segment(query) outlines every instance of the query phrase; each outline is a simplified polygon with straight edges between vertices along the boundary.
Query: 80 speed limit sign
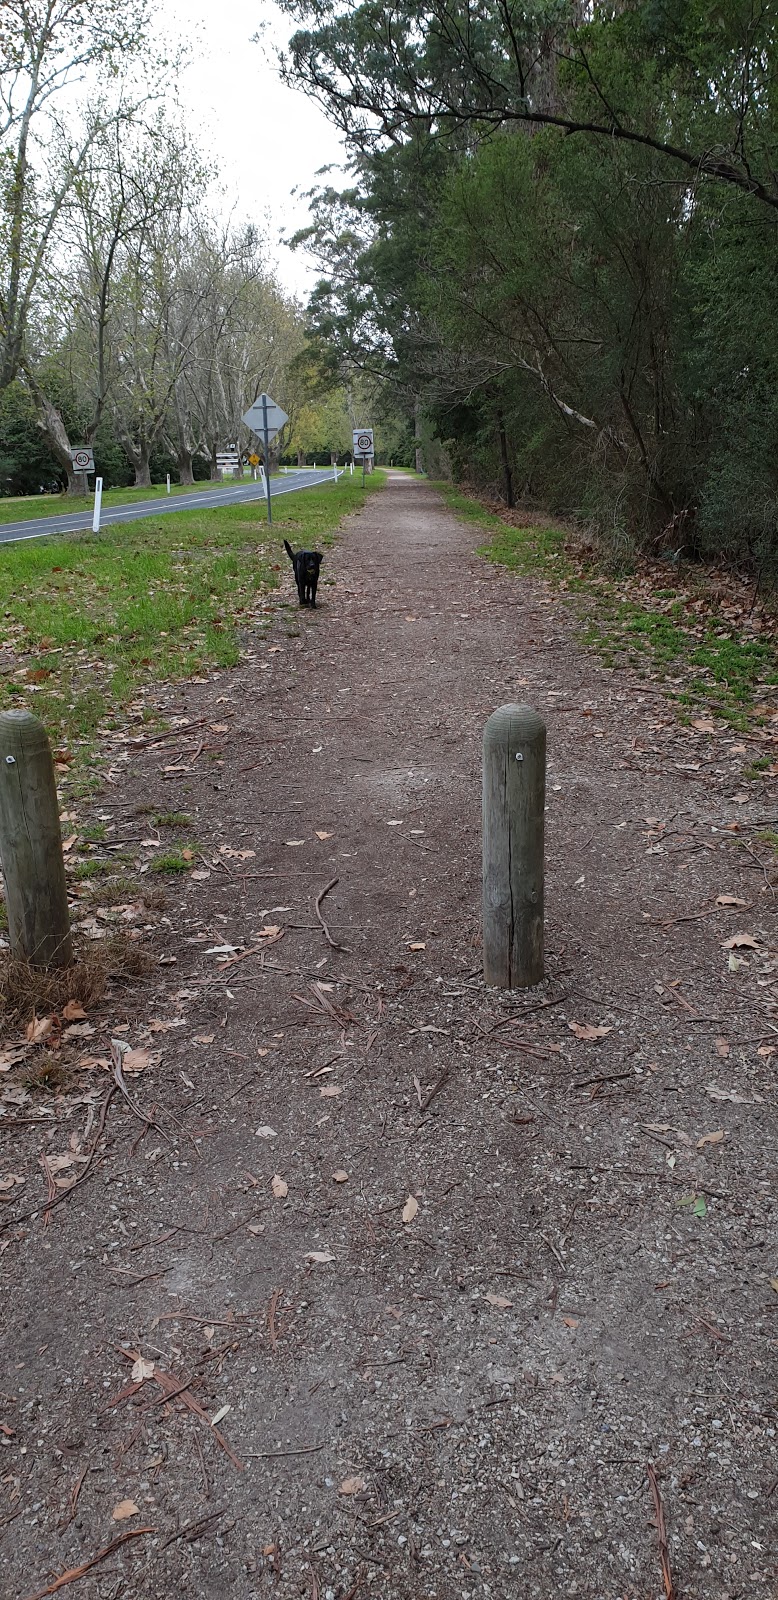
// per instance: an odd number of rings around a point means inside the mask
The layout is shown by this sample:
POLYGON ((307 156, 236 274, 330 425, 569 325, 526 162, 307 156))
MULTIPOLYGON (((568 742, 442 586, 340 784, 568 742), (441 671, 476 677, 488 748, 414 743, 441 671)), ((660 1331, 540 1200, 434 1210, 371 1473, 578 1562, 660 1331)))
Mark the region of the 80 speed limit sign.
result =
POLYGON ((94 450, 89 447, 81 447, 71 451, 70 454, 73 467, 76 472, 87 473, 93 473, 95 469, 95 465, 94 450))
POLYGON ((355 454, 370 456, 374 455, 374 438, 372 429, 363 429, 353 431, 353 445, 355 454))

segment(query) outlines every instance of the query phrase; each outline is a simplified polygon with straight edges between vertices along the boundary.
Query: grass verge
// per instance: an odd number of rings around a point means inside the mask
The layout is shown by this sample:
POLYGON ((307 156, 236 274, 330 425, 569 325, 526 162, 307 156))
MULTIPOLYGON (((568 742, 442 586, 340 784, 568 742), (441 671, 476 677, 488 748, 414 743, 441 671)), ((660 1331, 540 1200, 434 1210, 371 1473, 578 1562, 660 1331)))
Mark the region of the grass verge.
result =
POLYGON ((760 608, 755 612, 751 595, 739 581, 705 568, 684 567, 680 572, 664 561, 642 562, 634 574, 612 577, 600 570, 591 553, 578 550, 569 531, 544 519, 520 525, 514 511, 502 515, 443 482, 435 485, 458 517, 482 527, 489 536, 479 554, 522 575, 544 578, 562 592, 580 620, 580 642, 596 650, 607 666, 629 665, 662 684, 669 697, 677 702, 680 719, 687 722, 698 709, 740 731, 765 718, 764 694, 778 684, 778 652, 774 617, 760 608))
POLYGON ((356 475, 287 495, 274 504, 274 523, 267 527, 264 503, 254 502, 168 514, 106 529, 101 535, 81 534, 0 546, 0 709, 24 706, 42 717, 58 750, 60 768, 84 775, 101 735, 114 729, 139 690, 148 685, 196 676, 213 667, 231 667, 241 658, 241 631, 264 626, 267 619, 267 599, 288 564, 281 541, 312 547, 331 545, 343 516, 359 508, 384 479, 375 473, 363 489, 356 475))

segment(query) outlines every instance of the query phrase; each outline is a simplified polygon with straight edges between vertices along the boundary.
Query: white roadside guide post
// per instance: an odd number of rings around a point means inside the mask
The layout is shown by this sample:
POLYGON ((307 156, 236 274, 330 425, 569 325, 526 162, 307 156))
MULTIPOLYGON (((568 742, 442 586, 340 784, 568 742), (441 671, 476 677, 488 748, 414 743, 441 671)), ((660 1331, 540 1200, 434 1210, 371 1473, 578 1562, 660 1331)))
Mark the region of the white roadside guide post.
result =
POLYGON ((272 523, 271 490, 269 465, 269 445, 289 418, 283 410, 266 392, 262 392, 242 418, 247 427, 262 439, 264 454, 264 479, 266 494, 268 524, 272 523))
POLYGON ((171 480, 169 472, 166 476, 166 491, 168 495, 171 493, 171 480))
POLYGON ((93 532, 97 533, 100 529, 101 508, 103 484, 103 477, 96 477, 95 482, 95 495, 92 528, 93 532))

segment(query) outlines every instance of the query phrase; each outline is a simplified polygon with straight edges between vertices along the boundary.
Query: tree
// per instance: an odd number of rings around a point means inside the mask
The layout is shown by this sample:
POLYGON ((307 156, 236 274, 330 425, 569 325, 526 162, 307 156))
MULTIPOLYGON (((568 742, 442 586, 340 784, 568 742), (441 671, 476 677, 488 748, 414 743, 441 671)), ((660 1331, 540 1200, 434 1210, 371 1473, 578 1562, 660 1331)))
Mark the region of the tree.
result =
POLYGON ((28 325, 60 217, 75 178, 101 129, 112 120, 130 120, 136 106, 106 89, 129 67, 145 36, 151 0, 5 0, 0 15, 0 391, 14 380, 24 360, 28 325), (89 77, 93 86, 92 105, 105 101, 108 110, 73 117, 68 128, 61 106, 75 84, 89 77))

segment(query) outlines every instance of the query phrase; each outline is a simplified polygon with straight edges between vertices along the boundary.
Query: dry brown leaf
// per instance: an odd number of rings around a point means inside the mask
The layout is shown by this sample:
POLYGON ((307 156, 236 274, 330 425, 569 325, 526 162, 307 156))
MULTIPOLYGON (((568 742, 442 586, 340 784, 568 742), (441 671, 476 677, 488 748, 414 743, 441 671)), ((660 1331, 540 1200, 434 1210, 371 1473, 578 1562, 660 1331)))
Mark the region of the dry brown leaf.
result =
POLYGON ((321 1097, 337 1097, 343 1092, 341 1087, 336 1085, 328 1085, 324 1086, 320 1086, 319 1092, 321 1097))
POLYGON ((280 1198, 285 1198, 288 1194, 288 1186, 285 1180, 279 1174, 275 1174, 271 1181, 271 1188, 275 1197, 280 1198))
POLYGON ((75 1023, 65 1028, 63 1034, 64 1038, 69 1039, 89 1037, 95 1034, 96 1030, 94 1025, 87 1021, 80 1023, 75 1023))
POLYGON ((129 1499, 124 1499, 115 1506, 112 1513, 112 1520, 118 1521, 126 1520, 140 1514, 139 1509, 133 1500, 129 1499))
POLYGON ((418 1202, 414 1196, 410 1195, 403 1206, 402 1217, 403 1224, 409 1224, 416 1216, 418 1212, 418 1202))
POLYGON ((285 845, 292 847, 300 846, 304 845, 306 841, 302 839, 289 839, 284 841, 285 845))
POLYGON ((721 1037, 715 1039, 715 1047, 717 1055, 722 1059, 727 1057, 730 1052, 730 1045, 727 1039, 721 1037))
POLYGON ((315 830, 317 838, 321 841, 323 841, 334 836, 332 832, 325 831, 321 830, 315 830))
POLYGON ((215 1036, 213 1033, 208 1035, 197 1035, 193 1037, 193 1042, 198 1044, 205 1045, 211 1044, 214 1040, 215 1036))
POLYGON ((49 1036, 52 1030, 54 1017, 39 1018, 34 1015, 32 1021, 27 1025, 26 1032, 26 1039, 31 1042, 36 1043, 41 1041, 49 1036))
POLYGON ((583 1025, 572 1021, 568 1023, 568 1027, 579 1040, 590 1041, 598 1040, 604 1037, 612 1031, 611 1027, 607 1026, 583 1025))
POLYGON ((699 1150, 708 1145, 714 1145, 723 1142, 725 1138, 725 1130, 719 1129, 703 1136, 697 1142, 697 1149, 699 1150))
POLYGON ((149 1065, 151 1058, 149 1051, 137 1048, 127 1051, 122 1058, 122 1070, 124 1074, 137 1075, 146 1069, 149 1065))
POLYGON ((332 1175, 333 1181, 339 1184, 348 1181, 348 1173, 342 1169, 337 1169, 332 1175))
POLYGON ((513 1306, 513 1301, 502 1295, 490 1292, 485 1294, 484 1298, 491 1306, 497 1309, 507 1309, 513 1306))
POLYGON ((17 1174, 9 1174, 7 1177, 0 1179, 0 1192, 7 1192, 18 1185, 23 1185, 25 1181, 24 1177, 17 1174))
POLYGON ((760 948, 760 941, 756 939, 753 935, 746 933, 736 933, 723 943, 723 949, 730 950, 744 948, 756 950, 760 948))
POLYGON ((426 944, 423 942, 413 942, 408 945, 409 951, 416 952, 422 951, 426 949, 426 944))
POLYGON ((139 1383, 151 1378, 154 1376, 154 1362, 142 1357, 138 1357, 134 1363, 131 1371, 131 1375, 133 1382, 139 1383))
POLYGON ((729 907, 742 908, 746 906, 748 902, 736 896, 727 894, 721 894, 716 897, 716 905, 729 907))
POLYGON ((338 1489, 338 1493, 342 1495, 347 1496, 359 1493, 365 1488, 365 1480, 358 1476, 353 1476, 343 1480, 338 1489))
POLYGON ((563 1324, 571 1329, 576 1329, 579 1325, 577 1319, 566 1315, 562 1317, 563 1324))
POLYGON ((70 999, 63 1008, 62 1013, 63 1019, 69 1022, 80 1020, 86 1018, 87 1014, 80 1002, 76 1000, 70 999))
POLYGON ((715 732, 715 723, 707 719, 692 719, 691 726, 697 730, 703 732, 715 732))
POLYGON ((332 1253, 325 1251, 311 1251, 306 1254, 305 1260, 315 1263, 323 1264, 331 1262, 336 1259, 332 1253))

